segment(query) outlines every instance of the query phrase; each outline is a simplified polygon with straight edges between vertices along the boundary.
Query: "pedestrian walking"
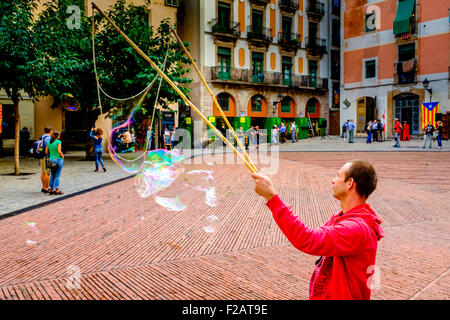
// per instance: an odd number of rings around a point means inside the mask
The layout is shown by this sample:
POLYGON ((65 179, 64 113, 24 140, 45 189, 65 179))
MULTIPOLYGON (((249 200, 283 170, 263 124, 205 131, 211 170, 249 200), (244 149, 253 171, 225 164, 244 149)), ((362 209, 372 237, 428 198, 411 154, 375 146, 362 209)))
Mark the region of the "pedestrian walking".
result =
POLYGON ((354 137, 354 132, 355 126, 353 122, 353 120, 350 120, 348 124, 349 138, 349 143, 354 143, 353 139, 354 137))
POLYGON ((60 179, 63 165, 64 161, 64 156, 61 149, 61 142, 59 139, 60 135, 59 131, 56 130, 52 132, 50 140, 46 147, 46 152, 49 156, 46 166, 50 168, 51 172, 49 183, 49 195, 60 195, 64 194, 60 189, 60 179))
POLYGON ((349 120, 347 120, 347 121, 343 123, 342 128, 342 137, 345 142, 346 140, 348 125, 349 120))
POLYGON ((245 144, 244 139, 245 141, 245 136, 242 126, 237 130, 236 134, 241 144, 243 145, 245 144))
POLYGON ((424 134, 424 143, 422 148, 425 148, 428 140, 430 141, 429 146, 430 149, 432 147, 432 143, 433 133, 435 129, 434 129, 433 125, 429 122, 428 122, 426 127, 424 129, 425 133, 424 134))
POLYGON ((282 122, 280 126, 279 132, 280 134, 280 139, 281 143, 285 143, 286 141, 286 128, 283 122, 282 122))
POLYGON ((295 131, 295 127, 296 127, 294 122, 292 122, 291 125, 290 129, 291 131, 291 137, 292 143, 295 143, 296 141, 295 131))
POLYGON ((401 138, 400 140, 403 141, 410 141, 410 138, 409 125, 406 120, 405 122, 404 120, 403 124, 403 128, 401 138))
POLYGON ((49 184, 51 172, 50 168, 45 165, 48 160, 48 156, 46 150, 48 144, 51 138, 52 129, 49 125, 44 128, 44 133, 39 139, 38 146, 41 150, 40 149, 38 153, 35 149, 34 151, 35 155, 39 160, 40 165, 41 169, 41 181, 42 185, 41 192, 45 193, 49 193, 49 184), (39 153, 39 155, 36 154, 39 153))
POLYGON ((399 119, 395 118, 394 134, 395 140, 395 145, 392 147, 399 148, 400 148, 400 136, 402 128, 402 124, 401 126, 399 119))
POLYGON ((272 138, 271 143, 274 145, 278 145, 278 129, 275 124, 272 129, 272 138))
POLYGON ((102 158, 103 154, 103 144, 102 146, 103 137, 102 139, 103 131, 101 128, 91 128, 90 137, 93 139, 94 149, 93 151, 95 159, 95 172, 98 172, 99 168, 99 163, 100 163, 104 172, 106 172, 106 169, 102 158))
POLYGON ((438 150, 441 150, 442 148, 442 137, 443 125, 442 121, 438 121, 437 124, 436 133, 437 131, 437 137, 438 146, 438 150))
POLYGON ((369 121, 366 126, 367 137, 366 142, 367 143, 372 143, 372 129, 373 129, 372 125, 372 121, 369 121))
POLYGON ((255 192, 267 201, 266 205, 270 210, 277 225, 295 248, 307 254, 321 256, 316 262, 316 266, 309 285, 309 299, 314 300, 324 299, 333 300, 369 300, 371 295, 370 280, 373 275, 378 242, 385 235, 380 225, 381 221, 370 205, 366 202, 368 198, 377 187, 377 175, 375 169, 370 163, 359 160, 354 160, 343 165, 336 176, 332 181, 333 196, 340 201, 341 211, 333 215, 322 227, 314 229, 307 227, 298 215, 294 214, 290 206, 284 203, 276 191, 270 178, 256 173, 250 174, 255 181, 255 192))

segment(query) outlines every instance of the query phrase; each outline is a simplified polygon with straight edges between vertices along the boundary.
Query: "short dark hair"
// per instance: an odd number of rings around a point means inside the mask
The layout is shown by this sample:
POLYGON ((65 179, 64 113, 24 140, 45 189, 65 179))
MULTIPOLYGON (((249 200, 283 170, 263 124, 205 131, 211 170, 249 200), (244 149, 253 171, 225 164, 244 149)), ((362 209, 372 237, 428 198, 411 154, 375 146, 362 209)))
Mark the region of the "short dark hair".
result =
POLYGON ((47 133, 49 133, 52 129, 52 127, 51 126, 47 126, 44 128, 44 132, 47 133))
POLYGON ((377 175, 375 169, 369 162, 361 160, 353 160, 348 162, 352 165, 345 171, 345 181, 348 181, 351 177, 355 182, 356 186, 356 190, 359 195, 363 196, 367 199, 372 192, 376 189, 377 183, 377 175))

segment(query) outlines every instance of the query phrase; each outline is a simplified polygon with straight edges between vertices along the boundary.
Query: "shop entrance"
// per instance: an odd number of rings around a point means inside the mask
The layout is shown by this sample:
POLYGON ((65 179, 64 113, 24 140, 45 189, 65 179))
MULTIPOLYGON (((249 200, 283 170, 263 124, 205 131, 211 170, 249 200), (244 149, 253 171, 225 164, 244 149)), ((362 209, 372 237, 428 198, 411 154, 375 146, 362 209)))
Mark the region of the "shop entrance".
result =
POLYGON ((395 108, 395 118, 398 118, 402 124, 405 120, 410 126, 410 134, 417 135, 419 134, 419 96, 412 94, 402 94, 394 98, 395 104, 394 102, 395 108))

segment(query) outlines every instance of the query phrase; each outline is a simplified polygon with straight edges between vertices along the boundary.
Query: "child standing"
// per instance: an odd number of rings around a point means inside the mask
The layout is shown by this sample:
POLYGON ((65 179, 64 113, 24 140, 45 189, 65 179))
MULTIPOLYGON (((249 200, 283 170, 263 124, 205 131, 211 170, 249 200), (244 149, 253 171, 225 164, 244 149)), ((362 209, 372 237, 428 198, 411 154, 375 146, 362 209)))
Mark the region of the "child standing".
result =
POLYGON ((102 136, 103 132, 101 128, 92 128, 90 133, 90 137, 93 139, 94 143, 94 147, 95 165, 96 167, 95 172, 98 172, 99 167, 98 162, 99 164, 99 161, 102 166, 104 172, 106 172, 106 169, 104 165, 103 158, 102 160, 103 151, 102 140, 103 142, 102 136))

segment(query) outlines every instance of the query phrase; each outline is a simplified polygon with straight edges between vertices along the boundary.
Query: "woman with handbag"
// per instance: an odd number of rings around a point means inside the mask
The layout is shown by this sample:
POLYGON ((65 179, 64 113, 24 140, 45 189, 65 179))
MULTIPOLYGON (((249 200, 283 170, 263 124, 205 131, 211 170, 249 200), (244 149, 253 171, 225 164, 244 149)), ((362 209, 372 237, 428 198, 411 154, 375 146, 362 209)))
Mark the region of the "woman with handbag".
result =
POLYGON ((61 173, 64 160, 64 156, 61 150, 61 142, 59 139, 60 135, 59 131, 55 130, 52 134, 49 142, 46 147, 46 154, 49 154, 48 160, 46 165, 51 171, 51 175, 49 183, 49 195, 61 195, 64 193, 59 190, 61 173))

